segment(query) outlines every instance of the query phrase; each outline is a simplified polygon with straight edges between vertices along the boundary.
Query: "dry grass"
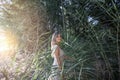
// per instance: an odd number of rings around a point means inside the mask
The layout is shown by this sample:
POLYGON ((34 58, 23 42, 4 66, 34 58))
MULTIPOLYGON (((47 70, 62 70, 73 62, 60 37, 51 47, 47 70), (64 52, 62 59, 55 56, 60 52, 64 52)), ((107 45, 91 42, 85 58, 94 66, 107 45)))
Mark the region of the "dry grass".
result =
MULTIPOLYGON (((46 39, 48 35, 43 37, 43 35, 45 35, 47 31, 46 27, 47 25, 46 20, 45 11, 42 7, 38 6, 35 5, 38 3, 34 2, 33 3, 28 0, 22 2, 22 4, 19 2, 18 4, 17 0, 12 2, 14 3, 12 4, 6 4, 0 5, 0 6, 4 7, 2 11, 2 13, 5 14, 1 16, 5 19, 3 20, 4 21, 0 20, 0 26, 4 26, 2 27, 0 27, 1 28, 5 30, 8 30, 14 33, 17 37, 17 41, 18 49, 13 53, 15 54, 12 58, 11 56, 7 57, 5 55, 5 59, 0 60, 0 80, 20 80, 22 75, 23 76, 25 73, 29 73, 30 70, 28 69, 32 68, 31 63, 35 54, 36 54, 39 49, 39 48, 43 47, 41 45, 43 44, 45 39, 46 39)), ((6 52, 3 53, 6 54, 6 52)), ((10 50, 9 52, 11 53, 10 50)), ((29 76, 31 76, 30 74, 29 76)))

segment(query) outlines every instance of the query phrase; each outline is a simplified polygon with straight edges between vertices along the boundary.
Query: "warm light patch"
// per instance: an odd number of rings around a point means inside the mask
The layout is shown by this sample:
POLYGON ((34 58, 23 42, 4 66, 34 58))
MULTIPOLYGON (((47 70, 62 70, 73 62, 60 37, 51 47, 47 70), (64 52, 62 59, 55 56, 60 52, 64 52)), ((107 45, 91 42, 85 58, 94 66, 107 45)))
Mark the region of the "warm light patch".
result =
POLYGON ((14 35, 12 31, 8 30, 3 31, 5 30, 0 30, 0 58, 10 57, 14 55, 17 48, 17 44, 18 44, 16 36, 14 35))

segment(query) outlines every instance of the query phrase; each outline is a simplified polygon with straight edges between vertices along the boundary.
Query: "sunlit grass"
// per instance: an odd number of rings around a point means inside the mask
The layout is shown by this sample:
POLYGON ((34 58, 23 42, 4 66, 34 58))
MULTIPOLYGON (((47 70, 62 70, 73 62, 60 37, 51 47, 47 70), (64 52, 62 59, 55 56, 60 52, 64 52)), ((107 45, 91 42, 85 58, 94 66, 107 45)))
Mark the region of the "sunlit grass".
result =
POLYGON ((2 58, 2 59, 6 57, 12 57, 15 53, 17 49, 18 45, 17 37, 14 35, 12 31, 8 30, 6 30, 0 29, 0 58, 2 58))
MULTIPOLYGON (((44 18, 45 18, 42 14, 46 15, 45 14, 42 8, 39 7, 41 6, 36 6, 36 2, 35 2, 31 0, 27 0, 23 1, 19 0, 13 0, 15 1, 8 0, 12 3, 8 4, 10 2, 4 2, 5 5, 3 5, 3 1, 0 4, 1 4, 0 7, 4 7, 3 8, 0 13, 1 13, 0 18, 2 17, 2 19, 0 19, 0 28, 3 28, 1 29, 0 30, 0 80, 29 80, 33 77, 34 73, 32 62, 34 62, 33 56, 38 53, 37 50, 44 46, 44 42, 46 42, 46 37, 43 36, 41 37, 46 31, 44 27, 45 27, 46 23, 44 18)), ((7 0, 3 0, 5 1, 7 1, 7 0)))

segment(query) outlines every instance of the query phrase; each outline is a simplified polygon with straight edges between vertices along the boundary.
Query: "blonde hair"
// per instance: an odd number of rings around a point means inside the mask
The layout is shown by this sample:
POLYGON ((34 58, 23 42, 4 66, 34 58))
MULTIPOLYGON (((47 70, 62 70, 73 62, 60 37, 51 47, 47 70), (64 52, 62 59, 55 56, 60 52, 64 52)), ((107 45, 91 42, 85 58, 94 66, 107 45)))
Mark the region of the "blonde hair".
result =
POLYGON ((52 36, 51 43, 51 49, 52 51, 51 56, 53 57, 56 47, 57 49, 57 44, 56 39, 57 37, 60 33, 57 31, 55 31, 52 36))
POLYGON ((53 44, 54 45, 57 44, 56 40, 57 36, 61 33, 57 31, 56 31, 52 34, 51 43, 51 48, 53 44))

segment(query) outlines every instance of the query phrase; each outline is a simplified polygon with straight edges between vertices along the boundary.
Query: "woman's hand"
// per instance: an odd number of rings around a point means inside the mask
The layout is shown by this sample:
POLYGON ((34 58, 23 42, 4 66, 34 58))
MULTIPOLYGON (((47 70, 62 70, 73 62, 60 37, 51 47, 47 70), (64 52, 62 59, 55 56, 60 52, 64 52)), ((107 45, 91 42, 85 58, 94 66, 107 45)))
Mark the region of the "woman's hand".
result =
POLYGON ((75 59, 68 56, 64 55, 64 59, 68 60, 75 61, 75 59))

